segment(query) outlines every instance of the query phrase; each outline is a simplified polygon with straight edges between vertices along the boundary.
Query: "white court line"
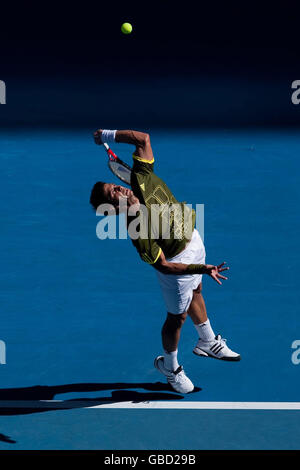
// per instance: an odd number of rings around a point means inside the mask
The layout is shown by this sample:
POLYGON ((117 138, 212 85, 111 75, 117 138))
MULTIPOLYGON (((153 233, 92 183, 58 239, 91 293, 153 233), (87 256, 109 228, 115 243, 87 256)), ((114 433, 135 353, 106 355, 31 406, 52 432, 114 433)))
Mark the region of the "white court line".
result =
POLYGON ((218 402, 208 401, 204 402, 198 401, 160 401, 138 402, 129 401, 119 402, 102 402, 90 400, 69 400, 65 401, 61 400, 56 400, 14 401, 6 400, 0 402, 0 408, 39 408, 43 409, 47 408, 56 409, 73 409, 77 408, 86 409, 169 409, 216 410, 300 410, 300 402, 218 402))
POLYGON ((188 401, 184 402, 178 401, 155 401, 151 402, 142 402, 138 403, 128 402, 121 402, 94 406, 93 408, 131 408, 154 409, 207 409, 214 410, 218 409, 223 410, 295 410, 300 410, 300 402, 206 402, 188 401))

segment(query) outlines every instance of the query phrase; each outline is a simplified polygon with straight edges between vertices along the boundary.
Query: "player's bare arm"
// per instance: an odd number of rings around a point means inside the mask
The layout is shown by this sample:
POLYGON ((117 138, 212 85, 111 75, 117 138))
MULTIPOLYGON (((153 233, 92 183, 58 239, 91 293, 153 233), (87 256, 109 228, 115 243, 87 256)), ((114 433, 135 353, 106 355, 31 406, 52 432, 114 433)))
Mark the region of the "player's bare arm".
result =
POLYGON ((176 275, 189 274, 206 274, 213 278, 215 281, 221 285, 220 279, 227 280, 227 278, 219 273, 229 269, 230 268, 223 265, 227 264, 224 262, 217 266, 211 265, 192 264, 188 265, 187 264, 177 263, 168 262, 165 257, 162 251, 157 261, 153 266, 156 269, 165 274, 172 274, 176 275))
MULTIPOLYGON (((115 142, 120 143, 133 144, 136 148, 135 155, 148 161, 152 161, 154 157, 153 158, 153 153, 150 141, 150 137, 148 133, 146 133, 134 130, 117 130, 115 136, 115 142)), ((95 143, 99 145, 103 144, 101 137, 102 135, 102 129, 98 129, 94 134, 95 143)))

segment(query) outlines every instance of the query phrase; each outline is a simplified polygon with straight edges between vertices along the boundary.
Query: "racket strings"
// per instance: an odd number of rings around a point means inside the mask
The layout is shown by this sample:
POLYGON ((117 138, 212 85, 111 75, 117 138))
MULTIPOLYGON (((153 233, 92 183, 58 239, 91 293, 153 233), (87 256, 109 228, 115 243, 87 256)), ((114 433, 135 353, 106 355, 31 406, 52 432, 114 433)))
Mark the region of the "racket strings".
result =
POLYGON ((108 164, 109 167, 112 172, 122 181, 129 185, 130 185, 131 177, 131 170, 126 167, 112 158, 113 159, 109 159, 108 164))

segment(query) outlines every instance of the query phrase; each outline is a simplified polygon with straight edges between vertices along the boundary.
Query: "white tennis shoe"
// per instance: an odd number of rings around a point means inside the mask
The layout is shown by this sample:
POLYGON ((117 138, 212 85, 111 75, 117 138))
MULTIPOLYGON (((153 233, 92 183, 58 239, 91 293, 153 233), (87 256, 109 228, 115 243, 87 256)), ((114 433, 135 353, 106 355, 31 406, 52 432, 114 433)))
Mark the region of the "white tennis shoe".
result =
POLYGON ((199 356, 210 357, 226 361, 240 361, 241 357, 239 354, 233 351, 228 347, 226 343, 226 339, 222 338, 221 335, 217 335, 213 341, 204 341, 200 339, 198 340, 197 344, 193 350, 193 353, 199 356))
POLYGON ((164 356, 157 356, 154 362, 154 365, 162 374, 166 376, 168 382, 171 386, 176 392, 185 394, 194 391, 194 386, 190 379, 186 376, 182 366, 179 366, 176 371, 171 371, 165 368, 164 363, 164 356))

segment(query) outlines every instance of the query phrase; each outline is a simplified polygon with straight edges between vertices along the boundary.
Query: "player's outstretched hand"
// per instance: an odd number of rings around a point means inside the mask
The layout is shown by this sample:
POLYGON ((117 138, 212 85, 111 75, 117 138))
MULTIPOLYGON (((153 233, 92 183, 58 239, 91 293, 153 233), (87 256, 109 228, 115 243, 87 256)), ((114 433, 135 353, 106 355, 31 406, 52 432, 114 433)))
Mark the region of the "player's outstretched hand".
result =
POLYGON ((94 132, 94 140, 97 145, 101 145, 103 144, 101 138, 102 133, 102 129, 98 129, 98 130, 94 132))
POLYGON ((206 265, 206 274, 207 274, 215 280, 218 284, 222 285, 222 284, 219 279, 222 279, 227 280, 228 278, 220 274, 222 272, 226 270, 229 270, 229 267, 225 267, 223 266, 227 263, 225 262, 224 262, 217 266, 210 265, 206 265))

